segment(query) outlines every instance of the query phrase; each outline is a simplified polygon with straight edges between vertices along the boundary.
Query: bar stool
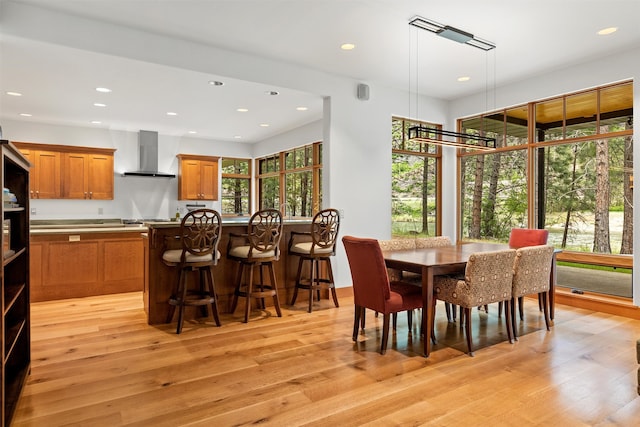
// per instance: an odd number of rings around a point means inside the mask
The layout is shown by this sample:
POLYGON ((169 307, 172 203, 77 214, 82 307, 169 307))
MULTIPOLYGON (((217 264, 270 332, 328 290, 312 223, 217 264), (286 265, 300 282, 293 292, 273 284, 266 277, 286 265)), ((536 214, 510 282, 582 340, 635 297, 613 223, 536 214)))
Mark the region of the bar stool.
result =
POLYGON ((264 309, 264 298, 271 296, 273 300, 278 317, 282 317, 278 296, 276 278, 273 263, 279 260, 280 252, 279 246, 282 233, 282 216, 279 210, 272 209, 266 209, 254 213, 249 221, 247 234, 230 233, 227 251, 227 258, 239 262, 237 273, 236 286, 233 298, 231 312, 233 313, 237 307, 238 297, 243 297, 247 299, 246 304, 244 322, 248 323, 252 299, 260 299, 260 307, 264 309), (270 285, 265 284, 262 268, 267 266, 270 278, 270 285), (260 283, 253 284, 255 266, 259 267, 260 283), (248 280, 242 281, 248 269, 248 280))
POLYGON ((291 304, 295 304, 299 289, 305 289, 309 290, 308 313, 312 313, 313 293, 316 289, 318 301, 320 300, 320 290, 322 286, 330 288, 335 306, 339 307, 334 281, 330 257, 335 255, 335 248, 337 240, 340 222, 340 216, 338 210, 330 208, 318 212, 313 219, 310 232, 292 232, 288 247, 289 255, 299 256, 299 260, 295 286, 291 304), (302 279, 303 266, 305 261, 310 261, 310 278, 302 279), (327 277, 322 277, 321 262, 325 262, 327 277))
POLYGON ((211 267, 216 265, 220 255, 217 248, 222 226, 220 214, 216 210, 206 209, 199 209, 190 212, 184 216, 180 226, 180 234, 174 238, 180 240, 182 248, 166 250, 163 254, 162 259, 165 265, 178 268, 178 277, 176 286, 169 300, 170 310, 168 314, 167 323, 172 321, 176 306, 179 308, 176 334, 181 334, 183 323, 185 306, 201 306, 204 310, 204 315, 208 316, 207 306, 211 305, 212 315, 217 326, 220 326, 218 307, 213 275, 211 267), (199 286, 195 289, 190 289, 187 282, 188 272, 199 271, 199 286))

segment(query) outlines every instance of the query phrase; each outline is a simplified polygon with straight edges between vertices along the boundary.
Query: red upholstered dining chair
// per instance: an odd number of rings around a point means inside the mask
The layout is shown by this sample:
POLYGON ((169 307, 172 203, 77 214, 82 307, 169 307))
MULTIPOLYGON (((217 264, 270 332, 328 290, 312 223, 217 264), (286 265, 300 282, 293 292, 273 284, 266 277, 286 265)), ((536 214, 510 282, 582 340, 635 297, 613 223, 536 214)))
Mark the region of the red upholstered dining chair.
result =
POLYGON ((352 278, 355 310, 353 332, 353 341, 357 341, 358 330, 365 307, 383 314, 383 331, 380 353, 385 354, 387 346, 391 314, 421 308, 422 304, 421 288, 416 286, 400 282, 390 282, 381 249, 376 239, 360 238, 345 235, 342 239, 348 259, 352 278))
MULTIPOLYGON (((510 233, 509 244, 510 248, 517 249, 524 247, 531 246, 546 245, 548 238, 548 230, 541 229, 513 228, 510 233)), ((519 314, 521 321, 524 318, 523 297, 521 296, 517 298, 518 304, 519 314)), ((541 295, 539 295, 539 308, 542 312, 543 306, 541 295)), ((499 314, 501 311, 501 306, 499 306, 499 314)))

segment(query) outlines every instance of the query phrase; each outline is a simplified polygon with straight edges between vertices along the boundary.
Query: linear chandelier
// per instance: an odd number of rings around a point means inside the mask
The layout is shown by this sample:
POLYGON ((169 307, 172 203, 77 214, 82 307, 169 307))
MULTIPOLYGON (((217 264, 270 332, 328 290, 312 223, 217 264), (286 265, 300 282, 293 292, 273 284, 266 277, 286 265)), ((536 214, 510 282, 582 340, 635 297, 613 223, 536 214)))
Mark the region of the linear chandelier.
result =
POLYGON ((408 130, 409 141, 430 144, 451 146, 459 148, 464 148, 470 150, 478 150, 488 151, 496 149, 496 139, 477 135, 448 131, 440 129, 421 126, 412 126, 408 130), (443 137, 456 138, 455 140, 442 139, 443 137))
POLYGON ((477 38, 472 34, 450 26, 441 24, 419 16, 415 16, 409 20, 409 24, 418 28, 429 31, 445 38, 461 43, 467 44, 485 51, 488 51, 493 49, 497 46, 491 42, 477 38))

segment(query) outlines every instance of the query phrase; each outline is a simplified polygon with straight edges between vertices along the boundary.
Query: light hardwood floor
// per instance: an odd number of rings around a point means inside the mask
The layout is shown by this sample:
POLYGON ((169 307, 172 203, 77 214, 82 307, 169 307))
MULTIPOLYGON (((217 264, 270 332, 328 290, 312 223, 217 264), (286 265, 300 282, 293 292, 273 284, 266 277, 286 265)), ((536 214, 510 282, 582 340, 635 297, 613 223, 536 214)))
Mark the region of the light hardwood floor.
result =
POLYGON ((428 360, 419 355, 421 344, 418 333, 408 334, 404 313, 386 355, 378 354, 382 320, 367 312, 367 329, 357 346, 351 340, 353 316, 352 297, 341 295, 341 308, 334 308, 331 302, 323 299, 309 315, 304 297, 295 307, 284 306, 282 319, 255 311, 249 324, 241 323, 242 302, 235 316, 222 315, 223 327, 187 322, 181 335, 175 335, 175 325, 147 326, 140 292, 32 304, 32 371, 14 417, 14 426, 116 426, 121 425, 164 426, 298 425, 339 426, 361 425, 506 426, 637 426, 640 421, 640 398, 637 393, 635 342, 640 336, 640 321, 557 305, 555 326, 547 333, 535 301, 527 300, 525 324, 518 343, 511 345, 505 339, 504 318, 497 318, 497 305, 490 306, 488 314, 474 311, 476 357, 465 355, 466 344, 458 324, 447 324, 442 305, 438 307, 437 330, 438 344, 428 360))

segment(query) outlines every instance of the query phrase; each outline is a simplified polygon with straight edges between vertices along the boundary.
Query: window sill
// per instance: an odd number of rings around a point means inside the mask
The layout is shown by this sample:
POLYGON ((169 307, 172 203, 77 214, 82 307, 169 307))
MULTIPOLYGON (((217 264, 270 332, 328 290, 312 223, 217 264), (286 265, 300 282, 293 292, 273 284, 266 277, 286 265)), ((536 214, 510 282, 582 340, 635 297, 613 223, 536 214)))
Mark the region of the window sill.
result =
POLYGON ((640 307, 633 305, 632 299, 605 295, 586 292, 579 294, 572 293, 570 289, 566 288, 556 288, 555 295, 555 303, 601 312, 640 320, 640 307))

